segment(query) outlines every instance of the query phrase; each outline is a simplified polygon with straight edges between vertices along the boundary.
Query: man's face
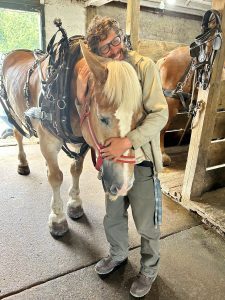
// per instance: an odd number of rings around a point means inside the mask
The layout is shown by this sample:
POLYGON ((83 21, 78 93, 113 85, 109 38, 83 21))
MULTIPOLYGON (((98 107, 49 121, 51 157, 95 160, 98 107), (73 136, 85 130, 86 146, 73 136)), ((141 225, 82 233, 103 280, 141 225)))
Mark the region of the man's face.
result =
POLYGON ((125 59, 124 54, 124 47, 122 39, 122 37, 114 32, 114 30, 111 30, 105 40, 99 42, 99 46, 98 48, 100 56, 108 58, 111 58, 115 60, 121 60, 125 59))

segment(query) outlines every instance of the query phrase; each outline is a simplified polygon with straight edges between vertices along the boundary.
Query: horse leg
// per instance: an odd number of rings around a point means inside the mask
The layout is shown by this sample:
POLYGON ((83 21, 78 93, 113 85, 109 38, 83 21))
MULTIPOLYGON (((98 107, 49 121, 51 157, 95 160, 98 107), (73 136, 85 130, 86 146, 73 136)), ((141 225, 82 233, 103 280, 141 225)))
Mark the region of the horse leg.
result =
POLYGON ((49 220, 48 225, 49 225, 50 233, 55 237, 59 237, 64 235, 68 230, 68 224, 65 215, 63 211, 63 202, 61 198, 60 192, 60 188, 63 180, 63 174, 60 169, 58 163, 58 154, 62 146, 62 142, 57 139, 41 128, 39 128, 38 133, 40 144, 41 151, 45 159, 46 159, 48 180, 51 186, 53 194, 51 201, 51 212, 49 216, 49 220))
POLYGON ((162 154, 162 155, 163 166, 169 166, 171 163, 171 159, 169 155, 165 152, 164 142, 165 136, 165 134, 169 126, 166 125, 163 129, 160 134, 160 146, 162 154))
POLYGON ((72 186, 70 187, 69 194, 69 200, 67 206, 67 213, 70 218, 75 219, 80 218, 84 213, 82 206, 82 201, 79 195, 80 194, 79 183, 80 176, 82 172, 83 168, 83 165, 84 157, 80 157, 79 159, 75 160, 74 161, 71 165, 71 169, 70 170, 72 177, 72 186))
POLYGON ((173 120, 177 114, 178 112, 182 107, 182 106, 179 100, 167 97, 166 97, 168 105, 169 112, 169 116, 168 121, 166 125, 162 130, 160 135, 161 153, 162 151, 163 166, 168 166, 171 164, 171 160, 170 156, 166 153, 164 145, 164 139, 166 131, 168 130, 173 120))
POLYGON ((19 149, 18 157, 19 163, 17 171, 20 175, 29 175, 30 173, 30 171, 27 159, 26 160, 26 156, 23 145, 23 135, 16 129, 14 129, 14 135, 17 141, 19 149))

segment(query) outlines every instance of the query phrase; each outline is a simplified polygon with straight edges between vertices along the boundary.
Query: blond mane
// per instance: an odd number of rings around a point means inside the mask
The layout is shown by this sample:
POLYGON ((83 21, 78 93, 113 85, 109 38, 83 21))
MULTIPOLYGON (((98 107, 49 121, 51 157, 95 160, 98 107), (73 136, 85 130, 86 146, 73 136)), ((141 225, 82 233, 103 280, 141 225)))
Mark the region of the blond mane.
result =
POLYGON ((115 105, 121 109, 121 110, 126 111, 132 113, 136 112, 140 110, 141 104, 142 92, 140 83, 138 79, 137 74, 135 70, 128 62, 124 61, 112 61, 107 64, 108 74, 107 80, 105 84, 103 92, 109 100, 110 104, 115 105))

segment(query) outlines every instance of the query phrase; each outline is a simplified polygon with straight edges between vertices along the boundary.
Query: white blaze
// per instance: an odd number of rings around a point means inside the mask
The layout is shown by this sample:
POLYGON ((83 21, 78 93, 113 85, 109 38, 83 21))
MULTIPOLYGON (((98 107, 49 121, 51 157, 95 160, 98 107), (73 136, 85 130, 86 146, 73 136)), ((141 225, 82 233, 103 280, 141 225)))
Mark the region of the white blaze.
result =
MULTIPOLYGON (((115 113, 115 116, 119 121, 120 137, 125 137, 128 132, 130 132, 131 128, 132 117, 133 113, 131 111, 129 112, 125 111, 121 106, 120 109, 119 107, 115 113)), ((128 181, 129 177, 129 164, 125 163, 123 165, 123 185, 120 191, 119 192, 120 195, 125 195, 127 191, 129 185, 130 185, 128 181)), ((128 150, 122 155, 127 155, 129 154, 129 150, 128 150)))

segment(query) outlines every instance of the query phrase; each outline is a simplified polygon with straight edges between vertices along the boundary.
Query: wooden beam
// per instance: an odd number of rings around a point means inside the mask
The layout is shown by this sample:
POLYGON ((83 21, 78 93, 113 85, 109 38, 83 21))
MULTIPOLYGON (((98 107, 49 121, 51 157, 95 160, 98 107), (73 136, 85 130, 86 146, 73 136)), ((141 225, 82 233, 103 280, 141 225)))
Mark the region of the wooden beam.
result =
POLYGON ((224 165, 225 163, 225 155, 224 157, 225 149, 225 140, 219 140, 212 142, 210 145, 207 157, 207 168, 219 165, 224 165))
MULTIPOLYGON (((211 3, 209 2, 201 2, 197 1, 193 2, 193 0, 187 0, 197 4, 192 8, 184 3, 180 3, 174 6, 167 5, 166 7, 166 11, 170 11, 172 12, 174 11, 179 13, 183 13, 188 15, 192 15, 201 16, 202 18, 203 12, 211 8, 211 3)), ((160 1, 152 0, 154 1, 146 0, 141 0, 140 3, 141 7, 146 7, 155 9, 159 9, 159 7, 160 1)), ((85 7, 94 6, 100 6, 104 5, 113 1, 113 0, 89 0, 85 1, 85 7)), ((127 4, 128 0, 114 0, 118 2, 127 4)))
MULTIPOLYGON (((221 86, 220 95, 219 106, 218 108, 222 110, 225 110, 225 73, 224 71, 222 77, 221 86)), ((225 72, 225 69, 224 70, 225 72)))
POLYGON ((220 111, 222 112, 218 112, 216 116, 215 126, 213 134, 213 139, 225 139, 225 111, 220 111))
POLYGON ((86 32, 87 30, 87 29, 91 21, 96 14, 97 16, 97 8, 94 6, 88 6, 86 9, 86 22, 85 27, 86 25, 86 32))
POLYGON ((202 109, 197 117, 197 125, 193 128, 185 173, 182 194, 182 201, 186 202, 194 197, 198 197, 202 195, 203 191, 208 190, 206 179, 207 156, 213 135, 215 125, 216 115, 219 100, 221 77, 223 68, 225 53, 225 10, 223 10, 222 27, 222 33, 223 41, 222 46, 217 55, 213 68, 211 81, 209 89, 205 90, 200 89, 198 95, 198 103, 202 102, 202 109))
POLYGON ((127 3, 127 9, 126 28, 126 34, 131 36, 130 37, 131 43, 134 50, 137 50, 138 48, 139 34, 139 26, 140 6, 140 0, 128 0, 127 3))
MULTIPOLYGON (((89 0, 85 2, 85 7, 94 6, 101 6, 113 1, 113 0, 89 0)), ((114 0, 116 1, 117 1, 119 0, 114 0)))

